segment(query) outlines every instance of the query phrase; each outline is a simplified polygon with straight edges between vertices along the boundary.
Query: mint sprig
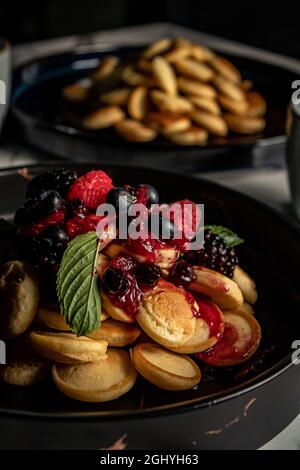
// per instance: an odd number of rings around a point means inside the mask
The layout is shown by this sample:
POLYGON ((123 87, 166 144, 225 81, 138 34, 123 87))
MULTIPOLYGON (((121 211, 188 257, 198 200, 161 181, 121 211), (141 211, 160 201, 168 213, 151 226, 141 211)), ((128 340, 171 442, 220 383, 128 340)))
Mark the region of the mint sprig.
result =
POLYGON ((239 245, 243 243, 245 241, 241 238, 235 233, 229 229, 225 227, 218 225, 207 225, 206 224, 205 229, 209 229, 212 233, 219 236, 223 239, 225 243, 227 248, 231 248, 239 245))
POLYGON ((77 336, 85 335, 99 328, 100 324, 101 305, 98 284, 98 255, 100 248, 100 242, 97 236, 96 232, 88 232, 73 239, 68 245, 62 259, 57 277, 57 291, 61 312, 66 322, 77 336))

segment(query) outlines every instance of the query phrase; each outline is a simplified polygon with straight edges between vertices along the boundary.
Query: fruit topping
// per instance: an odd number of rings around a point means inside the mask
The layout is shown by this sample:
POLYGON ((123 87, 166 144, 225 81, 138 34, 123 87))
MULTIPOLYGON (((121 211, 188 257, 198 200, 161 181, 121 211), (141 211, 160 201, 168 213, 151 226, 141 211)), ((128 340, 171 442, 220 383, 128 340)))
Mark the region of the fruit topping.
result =
POLYGON ((80 199, 74 199, 70 201, 69 201, 66 206, 66 219, 70 219, 76 216, 80 216, 83 217, 87 212, 87 208, 83 201, 80 199))
MULTIPOLYGON (((108 267, 104 272, 103 281, 103 287, 105 292, 108 296, 109 301, 115 306, 120 308, 129 316, 134 317, 139 310, 142 297, 142 292, 138 285, 137 280, 134 274, 137 264, 133 258, 124 254, 120 254, 111 261, 108 267)), ((111 310, 106 298, 106 309, 111 315, 111 310)), ((114 318, 118 320, 120 318, 114 318)))
POLYGON ((56 190, 60 194, 62 198, 65 198, 71 186, 78 177, 77 171, 66 169, 56 169, 36 176, 30 181, 27 187, 27 193, 26 191, 27 198, 30 198, 38 196, 44 191, 49 190, 56 190))
POLYGON ((226 309, 239 308, 243 303, 243 296, 237 284, 227 277, 217 272, 201 266, 194 266, 195 280, 190 284, 189 288, 194 291, 204 295, 212 299, 212 301, 222 308, 226 309))
POLYGON ((170 270, 169 275, 170 281, 174 283, 176 285, 185 287, 190 285, 195 279, 195 274, 193 268, 190 264, 183 260, 180 260, 174 264, 170 270))
POLYGON ((134 272, 136 277, 139 284, 139 285, 146 286, 154 287, 162 276, 162 272, 159 266, 155 265, 154 263, 148 262, 149 263, 144 263, 137 266, 134 272))
POLYGON ((48 190, 50 191, 45 191, 33 198, 27 199, 23 205, 17 210, 15 215, 14 222, 17 226, 22 226, 31 224, 48 215, 57 210, 61 209, 62 205, 62 200, 60 195, 57 191, 53 190, 48 190))
POLYGON ((106 199, 106 203, 111 204, 116 210, 117 214, 127 213, 130 206, 136 202, 136 197, 133 191, 129 188, 127 189, 123 187, 115 187, 110 190, 107 194, 106 199))
POLYGON ((111 294, 118 295, 124 294, 124 292, 128 289, 129 285, 128 279, 125 277, 121 269, 110 267, 108 267, 105 272, 103 278, 103 283, 107 292, 111 294))
POLYGON ((136 198, 137 202, 143 204, 148 207, 150 207, 152 203, 153 204, 158 204, 159 202, 159 195, 157 191, 153 186, 146 184, 140 184, 135 188, 136 198))
POLYGON ((218 343, 210 349, 197 355, 197 357, 209 365, 222 367, 225 366, 232 366, 242 363, 250 358, 254 354, 258 347, 261 339, 261 332, 260 327, 253 315, 246 313, 237 313, 233 311, 224 313, 225 325, 225 329, 222 337, 218 343))
POLYGON ((190 246, 190 242, 194 239, 200 222, 201 216, 200 210, 197 205, 191 200, 186 199, 184 200, 176 201, 170 205, 170 208, 174 210, 171 212, 170 217, 176 227, 176 232, 180 234, 178 235, 174 241, 179 248, 183 251, 187 251, 190 246))
POLYGON ((193 251, 186 254, 186 260, 194 265, 204 266, 220 273, 230 278, 233 277, 234 270, 238 262, 238 258, 236 255, 235 248, 232 247, 228 248, 224 240, 220 236, 215 234, 210 229, 205 229, 204 234, 204 245, 202 249, 193 251))
POLYGON ((113 188, 112 180, 104 171, 99 170, 95 171, 91 171, 82 176, 75 181, 72 185, 67 195, 67 201, 70 201, 74 199, 80 199, 88 208, 92 209, 96 209, 100 204, 105 202, 106 196, 109 191, 113 188))
POLYGON ((65 212, 62 208, 56 211, 34 223, 20 228, 17 233, 23 239, 30 239, 35 238, 42 234, 47 227, 54 225, 60 225, 64 222, 65 212))

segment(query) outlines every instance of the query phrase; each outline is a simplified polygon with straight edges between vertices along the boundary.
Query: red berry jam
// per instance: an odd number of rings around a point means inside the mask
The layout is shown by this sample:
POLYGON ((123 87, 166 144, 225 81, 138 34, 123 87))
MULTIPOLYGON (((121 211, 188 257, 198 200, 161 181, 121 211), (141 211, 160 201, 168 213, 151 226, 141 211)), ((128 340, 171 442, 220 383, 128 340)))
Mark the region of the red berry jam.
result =
POLYGON ((198 358, 212 365, 218 365, 220 361, 236 359, 242 358, 246 354, 248 353, 248 348, 245 349, 245 351, 241 351, 236 345, 239 338, 239 334, 237 328, 232 324, 226 323, 223 335, 219 342, 215 344, 212 348, 204 352, 197 354, 198 358))
POLYGON ((215 337, 220 340, 224 332, 224 328, 225 326, 223 317, 219 309, 211 302, 201 298, 197 298, 197 302, 199 307, 199 311, 196 316, 197 318, 201 318, 206 322, 209 327, 210 331, 210 338, 215 337))
POLYGON ((140 238, 136 240, 129 238, 128 239, 125 244, 125 248, 130 252, 143 257, 145 261, 150 262, 156 262, 157 252, 158 250, 166 248, 167 246, 165 243, 149 236, 146 240, 140 238))
POLYGON ((124 254, 120 254, 111 261, 108 268, 117 273, 115 280, 115 286, 107 286, 104 284, 105 289, 106 287, 107 294, 111 302, 116 306, 122 309, 130 316, 135 316, 138 312, 140 308, 142 297, 142 292, 138 285, 136 278, 133 272, 137 265, 136 261, 131 257, 124 254), (120 287, 113 292, 112 291, 116 285, 120 287))

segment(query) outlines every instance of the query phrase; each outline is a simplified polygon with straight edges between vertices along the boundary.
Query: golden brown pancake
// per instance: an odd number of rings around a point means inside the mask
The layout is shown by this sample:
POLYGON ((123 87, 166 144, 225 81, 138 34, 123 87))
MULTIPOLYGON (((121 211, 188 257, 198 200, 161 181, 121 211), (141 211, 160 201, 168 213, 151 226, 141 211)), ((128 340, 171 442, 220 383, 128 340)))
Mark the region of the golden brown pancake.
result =
POLYGON ((183 289, 177 288, 171 284, 163 281, 159 283, 157 287, 145 294, 140 311, 137 315, 136 319, 140 326, 149 336, 160 344, 167 347, 176 347, 180 346, 184 343, 193 335, 196 321, 193 310, 198 308, 195 302, 193 305, 183 289))
POLYGON ((177 354, 167 350, 156 344, 152 343, 140 343, 134 347, 132 354, 132 362, 140 374, 150 382, 160 388, 171 391, 186 390, 192 388, 200 382, 201 378, 201 373, 199 368, 193 360, 187 356, 177 354))
POLYGON ((127 324, 123 322, 110 319, 105 322, 106 323, 101 324, 99 329, 89 334, 88 337, 96 341, 103 340, 107 342, 109 347, 123 347, 134 343, 141 333, 141 330, 137 324, 127 324))
POLYGON ((29 335, 29 344, 37 353, 53 361, 68 364, 80 364, 80 363, 104 360, 107 347, 107 341, 94 341, 91 339, 83 336, 79 337, 71 333, 36 331, 32 331, 29 335))
POLYGON ((69 397, 80 401, 93 402, 103 402, 113 400, 128 392, 134 385, 136 380, 137 374, 131 363, 128 353, 119 349, 108 349, 106 359, 100 362, 94 362, 78 365, 67 365, 57 364, 53 366, 52 373, 53 378, 56 385, 60 391, 69 397))

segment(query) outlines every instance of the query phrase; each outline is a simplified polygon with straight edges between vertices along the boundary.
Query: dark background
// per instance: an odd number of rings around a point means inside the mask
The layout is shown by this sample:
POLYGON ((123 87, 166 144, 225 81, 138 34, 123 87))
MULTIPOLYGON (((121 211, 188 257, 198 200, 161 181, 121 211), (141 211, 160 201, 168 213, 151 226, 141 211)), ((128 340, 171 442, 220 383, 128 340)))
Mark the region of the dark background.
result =
POLYGON ((83 34, 93 31, 156 21, 165 21, 183 25, 278 52, 300 58, 300 9, 296 2, 284 1, 276 3, 264 0, 258 2, 249 0, 245 1, 181 0, 162 0, 158 2, 149 0, 29 0, 22 1, 10 0, 0 0, 0 36, 6 36, 11 42, 16 43, 73 34, 83 34))

